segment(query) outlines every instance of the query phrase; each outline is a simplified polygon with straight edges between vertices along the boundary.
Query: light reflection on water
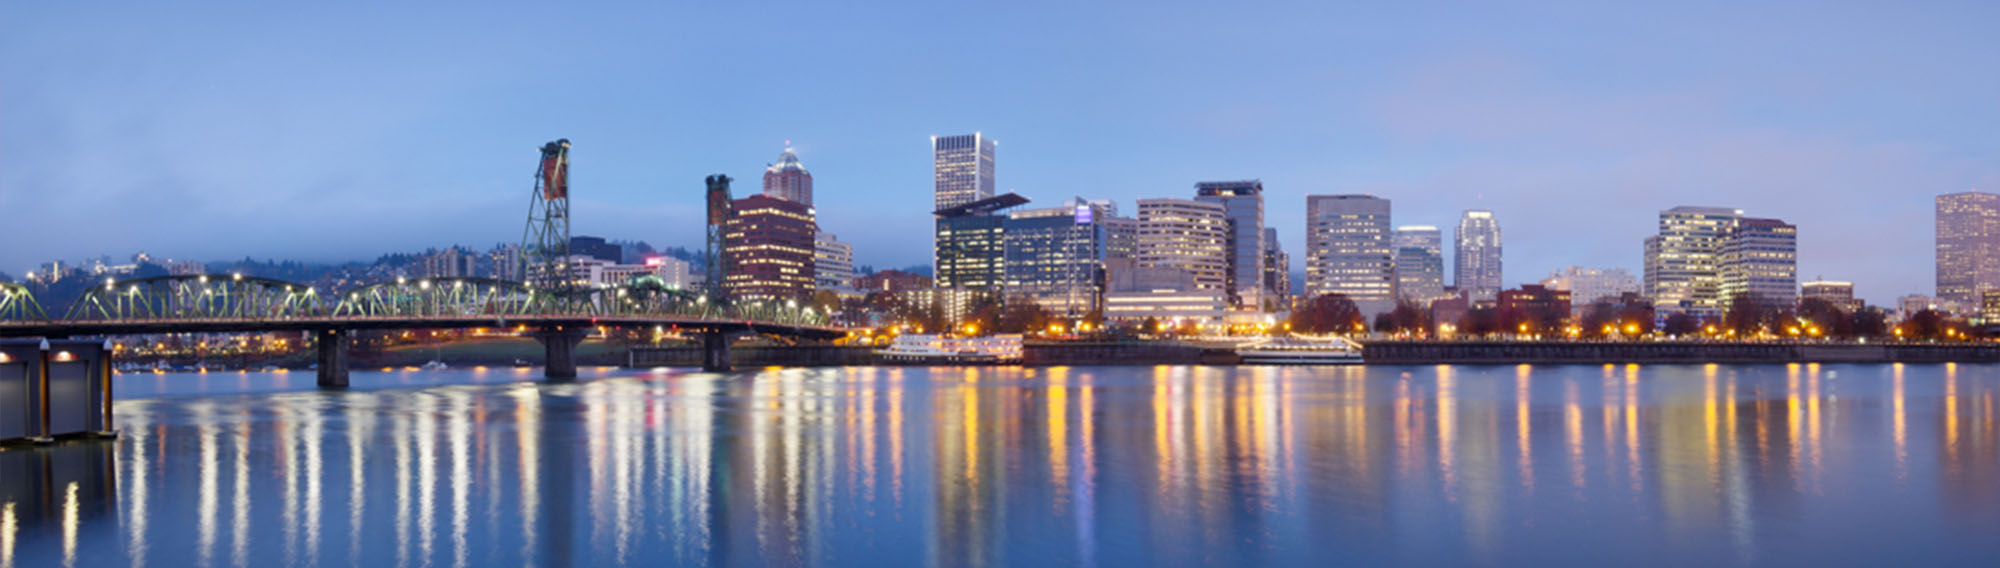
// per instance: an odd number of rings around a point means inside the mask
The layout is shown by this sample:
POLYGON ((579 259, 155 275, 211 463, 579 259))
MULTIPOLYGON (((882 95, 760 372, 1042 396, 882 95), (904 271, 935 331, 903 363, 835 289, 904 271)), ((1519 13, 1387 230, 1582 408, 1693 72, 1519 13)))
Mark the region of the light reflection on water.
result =
POLYGON ((575 384, 525 382, 529 369, 357 373, 351 391, 316 392, 309 374, 124 375, 119 378, 118 440, 0 451, 0 567, 72 565, 489 565, 630 563, 768 565, 1229 565, 1613 563, 1632 564, 2000 565, 2000 424, 1994 417, 2000 367, 1963 365, 1608 366, 1249 367, 865 368, 770 370, 732 374, 597 369, 575 384))

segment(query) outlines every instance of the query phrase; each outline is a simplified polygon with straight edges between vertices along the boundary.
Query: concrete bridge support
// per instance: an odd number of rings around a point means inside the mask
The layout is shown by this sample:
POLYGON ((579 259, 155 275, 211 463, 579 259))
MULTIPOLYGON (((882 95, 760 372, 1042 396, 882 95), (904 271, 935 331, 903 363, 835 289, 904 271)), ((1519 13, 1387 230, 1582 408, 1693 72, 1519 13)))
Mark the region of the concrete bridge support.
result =
POLYGON ((348 350, 351 332, 345 330, 330 329, 314 332, 318 355, 317 382, 318 386, 324 388, 346 388, 349 384, 348 350))
POLYGON ((730 345, 735 338, 732 334, 718 331, 701 332, 702 354, 702 367, 704 371, 715 372, 724 372, 734 370, 730 358, 730 345))
POLYGON ((551 328, 544 328, 533 331, 529 335, 542 343, 545 349, 545 378, 561 380, 574 379, 577 375, 574 350, 588 334, 588 328, 575 326, 568 327, 558 326, 551 328))

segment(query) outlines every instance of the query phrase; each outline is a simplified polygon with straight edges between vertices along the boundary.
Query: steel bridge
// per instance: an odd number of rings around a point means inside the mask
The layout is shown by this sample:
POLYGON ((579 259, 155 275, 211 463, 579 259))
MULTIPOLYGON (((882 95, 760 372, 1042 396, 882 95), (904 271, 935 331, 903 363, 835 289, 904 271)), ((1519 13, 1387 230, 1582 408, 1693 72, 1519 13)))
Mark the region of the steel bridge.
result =
POLYGON ((334 294, 291 282, 233 274, 167 276, 128 280, 109 279, 85 292, 59 316, 50 316, 25 286, 0 283, 0 337, 65 337, 152 334, 295 331, 311 333, 317 345, 319 385, 338 388, 348 383, 346 347, 354 330, 410 329, 517 328, 545 345, 547 377, 574 378, 573 348, 594 328, 666 328, 702 338, 705 369, 727 370, 729 342, 746 335, 772 335, 826 340, 843 336, 847 330, 831 325, 828 315, 790 302, 714 302, 699 294, 666 286, 657 276, 638 277, 621 286, 564 291, 539 290, 530 284, 482 278, 404 278, 334 294))

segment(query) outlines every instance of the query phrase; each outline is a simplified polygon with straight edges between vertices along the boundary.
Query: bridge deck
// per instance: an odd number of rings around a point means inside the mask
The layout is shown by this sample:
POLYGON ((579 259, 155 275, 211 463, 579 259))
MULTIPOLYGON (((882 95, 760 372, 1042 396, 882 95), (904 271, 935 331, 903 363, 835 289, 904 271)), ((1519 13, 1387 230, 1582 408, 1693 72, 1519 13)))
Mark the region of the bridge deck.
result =
POLYGON ((659 327, 698 332, 750 333, 795 336, 813 339, 831 339, 845 336, 847 329, 830 326, 648 315, 521 315, 511 316, 478 315, 474 316, 338 316, 275 318, 176 318, 72 321, 50 320, 0 321, 0 337, 60 337, 184 333, 210 333, 390 329, 446 329, 526 327, 532 329, 575 326, 582 327, 650 328, 659 327))

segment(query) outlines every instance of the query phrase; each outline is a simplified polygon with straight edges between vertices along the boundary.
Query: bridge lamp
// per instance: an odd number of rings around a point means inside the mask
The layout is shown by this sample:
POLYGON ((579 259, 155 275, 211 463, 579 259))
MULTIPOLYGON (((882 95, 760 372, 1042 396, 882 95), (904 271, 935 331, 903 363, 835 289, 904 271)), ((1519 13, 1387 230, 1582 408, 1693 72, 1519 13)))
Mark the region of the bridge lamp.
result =
POLYGON ((205 284, 208 280, 208 275, 201 275, 198 279, 199 282, 205 284))
POLYGON ((398 285, 402 285, 406 283, 406 279, 403 277, 399 276, 397 279, 397 283, 398 285))
POLYGON ((234 273, 232 278, 236 281, 241 281, 242 279, 242 274, 240 273, 234 273))

